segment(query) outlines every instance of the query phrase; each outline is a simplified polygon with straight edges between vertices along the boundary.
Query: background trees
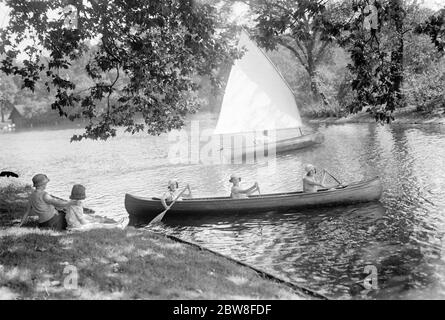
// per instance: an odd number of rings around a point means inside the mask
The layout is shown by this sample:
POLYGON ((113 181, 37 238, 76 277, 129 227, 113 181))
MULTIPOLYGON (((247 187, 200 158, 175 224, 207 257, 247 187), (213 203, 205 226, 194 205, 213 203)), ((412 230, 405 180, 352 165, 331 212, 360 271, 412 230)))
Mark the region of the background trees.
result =
MULTIPOLYGON (((417 1, 403 0, 391 1, 387 0, 323 1, 308 1, 302 0, 292 1, 253 0, 244 2, 250 3, 255 23, 252 28, 260 45, 269 50, 279 49, 280 45, 290 50, 295 58, 295 63, 301 65, 307 72, 313 97, 321 97, 324 102, 322 106, 315 104, 315 108, 334 111, 342 115, 342 111, 355 112, 365 109, 370 112, 377 120, 389 122, 393 119, 392 112, 397 108, 419 102, 420 95, 413 96, 419 83, 414 81, 415 76, 425 72, 440 61, 442 55, 435 50, 432 44, 423 33, 428 34, 435 43, 439 51, 443 48, 443 14, 436 14, 431 10, 420 7, 417 1), (337 77, 329 77, 329 69, 336 70, 337 77)), ((429 72, 430 76, 426 75, 417 79, 435 82, 431 77, 440 79, 440 75, 429 72)), ((305 101, 303 109, 313 109, 313 103, 305 101)), ((289 68, 283 63, 284 71, 289 68)), ((439 91, 435 96, 443 95, 439 91)), ((330 112, 318 112, 325 115, 330 112)), ((292 79, 290 83, 299 82, 292 79)))
POLYGON ((13 77, 8 77, 0 73, 0 118, 1 122, 5 122, 5 114, 11 109, 12 103, 18 90, 16 85, 12 78, 13 77))
POLYGON ((278 1, 270 0, 257 0, 255 1, 248 1, 251 7, 252 14, 255 16, 255 25, 251 28, 259 44, 267 50, 275 50, 279 46, 283 46, 291 52, 296 62, 300 64, 308 74, 310 82, 310 87, 314 100, 324 96, 318 85, 316 72, 318 67, 326 56, 329 51, 329 47, 333 39, 328 31, 330 28, 330 21, 326 18, 329 13, 325 5, 328 1, 292 0, 282 0, 278 1))
POLYGON ((144 130, 151 134, 157 134, 181 127, 185 116, 197 109, 203 96, 213 105, 220 102, 207 84, 224 87, 220 80, 227 76, 231 63, 240 54, 235 49, 234 25, 228 22, 233 15, 232 4, 240 2, 250 5, 250 22, 245 26, 278 66, 296 93, 304 113, 312 115, 340 115, 365 109, 370 111, 379 121, 390 121, 395 108, 414 104, 425 113, 440 110, 444 100, 442 81, 444 73, 445 9, 437 12, 421 7, 413 0, 378 0, 374 3, 377 14, 377 29, 371 30, 367 24, 374 9, 370 9, 371 1, 363 0, 345 1, 313 0, 170 0, 166 1, 88 0, 31 2, 24 0, 0 0, 12 8, 11 21, 0 37, 1 71, 12 76, 18 94, 13 95, 16 103, 49 104, 63 117, 88 120, 85 133, 73 138, 107 138, 116 134, 116 127, 123 126, 129 133, 144 130), (35 92, 20 91, 21 85, 35 92), (206 88, 197 94, 202 83, 206 88))
POLYGON ((37 83, 42 83, 55 99, 51 107, 70 119, 85 118, 89 121, 84 134, 72 139, 93 138, 105 139, 116 134, 116 126, 123 126, 130 132, 145 130, 154 135, 182 126, 185 115, 195 110, 198 105, 196 97, 197 84, 192 78, 197 75, 209 76, 213 83, 217 83, 215 72, 219 65, 237 55, 227 36, 227 30, 216 30, 219 17, 214 6, 191 0, 143 1, 99 0, 46 1, 32 2, 25 0, 5 0, 6 4, 11 8, 11 20, 1 36, 0 53, 3 57, 1 68, 4 73, 20 76, 25 87, 34 90, 37 83), (84 68, 88 81, 77 82, 67 75, 86 54, 90 56, 84 68), (16 59, 21 51, 28 56, 20 62, 16 59), (79 89, 80 84, 91 83, 88 87, 79 89), (89 42, 97 42, 93 51, 89 42), (137 121, 137 116, 141 116, 143 121, 137 121))

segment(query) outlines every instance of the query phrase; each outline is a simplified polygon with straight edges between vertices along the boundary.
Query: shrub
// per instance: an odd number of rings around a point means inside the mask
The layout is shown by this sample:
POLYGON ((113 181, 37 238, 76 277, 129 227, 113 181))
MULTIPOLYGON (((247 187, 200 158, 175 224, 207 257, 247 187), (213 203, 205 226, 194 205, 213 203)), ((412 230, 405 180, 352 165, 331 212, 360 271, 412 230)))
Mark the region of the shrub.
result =
POLYGON ((442 112, 445 108, 445 58, 440 61, 432 65, 421 74, 414 74, 408 75, 405 82, 404 91, 407 102, 412 105, 416 106, 418 111, 429 113, 435 113, 442 112))
POLYGON ((302 116, 310 118, 315 118, 336 117, 340 117, 345 116, 345 110, 335 99, 331 100, 329 105, 324 104, 322 101, 313 101, 304 105, 301 111, 302 116))

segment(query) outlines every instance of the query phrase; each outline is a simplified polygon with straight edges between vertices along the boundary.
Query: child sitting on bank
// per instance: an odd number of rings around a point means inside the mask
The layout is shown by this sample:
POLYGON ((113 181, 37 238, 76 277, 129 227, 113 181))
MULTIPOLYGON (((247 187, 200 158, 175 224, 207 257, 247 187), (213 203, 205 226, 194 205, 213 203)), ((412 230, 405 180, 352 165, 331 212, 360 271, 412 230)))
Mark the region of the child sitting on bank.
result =
POLYGON ((66 217, 67 225, 67 229, 72 231, 77 230, 87 230, 95 228, 118 228, 122 227, 121 223, 102 223, 93 220, 97 217, 90 217, 85 215, 82 202, 86 197, 86 190, 84 186, 79 184, 73 186, 70 198, 71 200, 71 205, 67 209, 66 217))
POLYGON ((50 180, 48 178, 45 174, 36 174, 32 179, 33 185, 35 189, 30 196, 28 202, 27 209, 20 224, 20 227, 25 224, 29 215, 38 215, 39 219, 39 228, 47 228, 59 231, 65 230, 67 225, 65 219, 65 213, 57 208, 66 208, 72 204, 72 202, 55 198, 46 192, 46 187, 50 180))

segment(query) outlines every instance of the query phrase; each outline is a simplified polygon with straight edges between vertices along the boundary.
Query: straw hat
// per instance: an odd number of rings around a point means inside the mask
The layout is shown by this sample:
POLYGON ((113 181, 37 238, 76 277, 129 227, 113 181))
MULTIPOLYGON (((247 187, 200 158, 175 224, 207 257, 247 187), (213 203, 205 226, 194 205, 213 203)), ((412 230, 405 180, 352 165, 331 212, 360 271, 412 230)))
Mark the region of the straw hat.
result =
POLYGON ((305 170, 307 173, 313 170, 315 170, 315 166, 314 166, 311 164, 306 164, 305 166, 305 170))
POLYGON ((70 199, 75 200, 84 200, 86 197, 86 190, 84 186, 79 184, 77 184, 73 186, 72 191, 70 197, 70 199))
POLYGON ((36 174, 32 179, 32 180, 34 187, 38 187, 43 185, 49 182, 50 181, 46 175, 44 174, 36 174))
POLYGON ((229 182, 231 182, 235 180, 240 180, 240 177, 236 174, 232 174, 230 177, 229 182))
POLYGON ((170 179, 167 184, 167 187, 172 187, 170 186, 175 185, 176 187, 177 188, 178 188, 178 184, 177 180, 173 179, 170 179))

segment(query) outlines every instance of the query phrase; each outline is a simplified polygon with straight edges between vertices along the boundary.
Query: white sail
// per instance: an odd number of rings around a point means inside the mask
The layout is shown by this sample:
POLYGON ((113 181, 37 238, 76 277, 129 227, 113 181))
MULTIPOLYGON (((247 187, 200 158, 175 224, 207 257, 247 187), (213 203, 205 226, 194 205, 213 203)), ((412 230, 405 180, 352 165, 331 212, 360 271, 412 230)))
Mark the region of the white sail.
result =
POLYGON ((241 59, 236 60, 231 70, 225 92, 217 125, 214 134, 234 134, 246 132, 299 128, 302 124, 300 116, 293 93, 279 72, 267 57, 249 37, 246 32, 242 30, 239 41, 238 46, 247 50, 241 59))

